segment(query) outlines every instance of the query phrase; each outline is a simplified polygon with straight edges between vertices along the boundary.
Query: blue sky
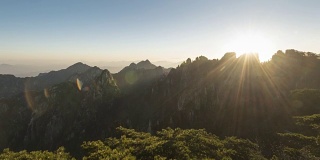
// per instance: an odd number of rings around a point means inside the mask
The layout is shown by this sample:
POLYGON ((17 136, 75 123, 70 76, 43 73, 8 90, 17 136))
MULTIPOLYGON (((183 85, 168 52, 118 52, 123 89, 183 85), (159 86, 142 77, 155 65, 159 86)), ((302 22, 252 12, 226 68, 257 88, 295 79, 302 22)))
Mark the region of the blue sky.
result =
POLYGON ((148 59, 155 61, 163 60, 172 61, 178 61, 202 55, 212 58, 220 58, 225 52, 234 50, 226 48, 226 44, 233 40, 235 35, 258 32, 269 40, 273 44, 269 52, 291 48, 304 51, 320 52, 320 1, 316 0, 269 0, 264 1, 252 0, 235 1, 177 0, 163 0, 159 1, 145 0, 116 0, 112 1, 102 0, 31 0, 27 1, 19 0, 0 0, 0 64, 16 60, 24 61, 29 60, 46 60, 105 61, 133 60, 148 59))

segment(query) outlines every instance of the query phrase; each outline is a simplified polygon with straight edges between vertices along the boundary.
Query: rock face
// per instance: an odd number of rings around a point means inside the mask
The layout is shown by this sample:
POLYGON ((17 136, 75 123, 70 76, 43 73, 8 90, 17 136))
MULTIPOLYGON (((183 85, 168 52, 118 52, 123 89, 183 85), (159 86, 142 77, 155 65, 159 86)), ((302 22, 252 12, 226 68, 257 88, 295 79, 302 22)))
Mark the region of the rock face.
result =
POLYGON ((86 72, 81 73, 77 73, 71 76, 68 80, 76 83, 77 81, 77 79, 81 81, 84 85, 90 83, 98 76, 102 73, 102 70, 99 68, 95 66, 96 67, 92 67, 85 71, 86 72))
POLYGON ((230 135, 235 135, 245 137, 267 134, 266 128, 270 129, 275 123, 280 126, 285 125, 290 117, 288 113, 290 91, 296 89, 302 89, 306 87, 320 89, 320 60, 315 55, 310 57, 307 53, 301 52, 289 50, 285 53, 279 54, 275 54, 270 62, 260 63, 258 55, 242 55, 237 59, 233 53, 229 53, 220 60, 209 60, 203 57, 199 57, 194 61, 188 60, 177 68, 172 70, 167 76, 160 77, 149 86, 142 86, 131 95, 123 98, 120 106, 124 106, 118 111, 120 121, 130 127, 146 131, 155 131, 166 127, 199 128, 205 128, 210 131, 223 136, 230 135))
POLYGON ((35 95, 35 100, 33 108, 32 117, 28 125, 27 133, 24 138, 24 143, 30 148, 38 149, 40 148, 53 149, 61 145, 74 146, 78 146, 85 140, 94 135, 98 131, 92 127, 99 125, 96 123, 100 120, 103 121, 99 115, 100 111, 108 112, 112 105, 113 100, 118 94, 118 89, 109 71, 104 70, 90 82, 86 82, 85 87, 90 88, 86 90, 80 90, 75 82, 65 82, 48 89, 48 97, 40 93, 35 95))
MULTIPOLYGON (((102 70, 97 67, 90 67, 81 63, 77 63, 63 70, 42 74, 36 77, 26 78, 19 78, 9 75, 0 75, 0 81, 1 85, 0 92, 3 96, 0 100, 0 113, 1 119, 0 124, 1 128, 0 139, 0 149, 8 147, 19 150, 22 149, 52 149, 61 145, 69 146, 72 150, 74 146, 79 147, 82 142, 89 137, 96 137, 98 132, 95 127, 106 129, 99 130, 99 133, 106 133, 107 128, 104 123, 102 128, 98 122, 103 121, 106 112, 111 108, 113 101, 119 94, 118 88, 110 72, 106 70, 102 70), (82 82, 81 89, 77 82, 82 82)), ((102 138, 107 135, 101 134, 102 138)))
POLYGON ((1 128, 0 137, 0 148, 2 149, 5 147, 10 147, 8 146, 18 149, 23 149, 24 147, 21 143, 26 132, 27 127, 28 123, 31 118, 32 113, 28 107, 27 103, 23 97, 23 95, 18 95, 13 97, 5 99, 0 99, 0 124, 1 128))
POLYGON ((24 91, 24 85, 25 79, 23 78, 19 78, 12 75, 0 75, 0 98, 10 97, 17 94, 18 93, 20 93, 24 91))
POLYGON ((71 146, 79 146, 86 137, 92 136, 97 131, 90 127, 97 126, 97 119, 101 119, 100 113, 108 110, 113 103, 113 99, 119 95, 119 90, 110 72, 106 70, 102 70, 97 67, 90 67, 81 63, 77 63, 65 69, 42 74, 36 77, 26 78, 19 78, 9 75, 0 75, 0 83, 3 84, 1 90, 5 96, 0 100, 0 110, 1 120, 0 125, 3 130, 0 135, 0 148, 9 147, 15 149, 22 149, 26 148, 31 149, 51 149, 63 144, 67 143, 71 146), (77 82, 82 83, 81 88, 77 82))

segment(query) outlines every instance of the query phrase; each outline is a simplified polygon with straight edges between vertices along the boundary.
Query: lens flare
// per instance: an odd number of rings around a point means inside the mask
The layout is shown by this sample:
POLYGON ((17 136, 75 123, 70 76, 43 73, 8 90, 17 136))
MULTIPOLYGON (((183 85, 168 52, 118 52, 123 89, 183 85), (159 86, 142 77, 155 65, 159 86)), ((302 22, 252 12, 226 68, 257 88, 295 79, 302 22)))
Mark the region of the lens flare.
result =
POLYGON ((34 99, 32 94, 30 90, 31 82, 29 78, 25 83, 24 85, 24 89, 25 99, 27 103, 29 109, 34 110, 34 106, 35 102, 34 104, 34 99))
POLYGON ((127 83, 131 84, 135 83, 138 79, 137 73, 134 71, 130 71, 125 74, 125 79, 127 83))
POLYGON ((26 90, 25 91, 25 98, 29 108, 32 110, 34 110, 34 99, 30 91, 26 90))
POLYGON ((77 86, 80 92, 82 89, 83 84, 82 81, 77 78, 76 80, 77 86))
POLYGON ((84 91, 89 91, 91 89, 87 86, 82 89, 84 91))
POLYGON ((46 87, 44 90, 44 94, 46 98, 49 98, 50 94, 49 95, 49 91, 46 87))

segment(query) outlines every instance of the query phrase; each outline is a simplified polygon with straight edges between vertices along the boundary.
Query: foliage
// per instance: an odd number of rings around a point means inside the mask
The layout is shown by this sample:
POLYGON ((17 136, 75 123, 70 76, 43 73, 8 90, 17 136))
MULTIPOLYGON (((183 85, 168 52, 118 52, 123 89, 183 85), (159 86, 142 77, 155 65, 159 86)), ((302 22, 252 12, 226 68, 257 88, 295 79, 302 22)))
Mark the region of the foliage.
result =
POLYGON ((4 149, 2 153, 0 155, 0 159, 6 160, 17 159, 17 160, 21 159, 26 160, 45 159, 53 159, 66 160, 73 159, 75 158, 71 157, 69 153, 66 153, 64 148, 63 147, 59 147, 55 152, 43 151, 33 151, 29 152, 25 150, 19 152, 15 152, 11 151, 8 149, 4 149))
POLYGON ((119 127, 118 129, 123 135, 119 138, 108 138, 104 143, 100 141, 85 142, 82 146, 85 150, 89 152, 88 156, 84 159, 124 159, 122 158, 130 159, 134 158, 139 159, 241 159, 264 159, 259 150, 257 145, 248 140, 240 139, 233 137, 228 137, 224 139, 220 139, 216 136, 207 132, 202 129, 198 130, 192 129, 188 129, 184 130, 179 128, 175 129, 168 128, 157 132, 154 136, 148 133, 140 132, 134 131, 136 130, 119 127))
POLYGON ((237 137, 228 137, 223 141, 225 142, 225 146, 226 148, 230 148, 231 150, 236 151, 231 157, 233 159, 266 159, 260 154, 259 150, 259 146, 256 144, 248 140, 236 138, 237 137))
POLYGON ((122 150, 111 149, 110 147, 105 145, 102 141, 98 140, 99 141, 85 142, 83 143, 82 148, 89 152, 89 155, 82 158, 85 160, 104 159, 111 159, 109 160, 118 159, 134 159, 134 158, 130 153, 128 149, 122 150))
POLYGON ((306 116, 301 116, 293 117, 296 119, 297 123, 297 125, 306 126, 311 127, 311 128, 319 133, 320 133, 320 114, 312 114, 314 115, 306 116))
MULTIPOLYGON (((306 135, 298 133, 278 133, 278 134, 281 138, 282 142, 284 146, 280 155, 283 157, 287 157, 289 159, 319 159, 320 157, 320 132, 319 128, 320 124, 320 114, 313 114, 315 115, 294 117, 296 120, 298 125, 300 126, 304 126, 309 127, 313 130, 315 131, 313 135, 306 135)), ((311 133, 313 132, 309 132, 307 133, 311 133)))

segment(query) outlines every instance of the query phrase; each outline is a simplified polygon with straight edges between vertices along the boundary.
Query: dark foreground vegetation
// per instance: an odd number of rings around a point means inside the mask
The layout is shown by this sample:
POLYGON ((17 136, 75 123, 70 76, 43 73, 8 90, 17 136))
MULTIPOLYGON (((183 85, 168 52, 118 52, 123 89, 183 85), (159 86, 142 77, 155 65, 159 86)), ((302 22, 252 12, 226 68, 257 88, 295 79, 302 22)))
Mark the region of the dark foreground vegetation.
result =
POLYGON ((0 75, 0 139, 1 159, 69 159, 73 157, 80 159, 215 159, 320 159, 320 56, 314 53, 290 50, 276 52, 270 61, 261 63, 257 55, 242 55, 237 58, 235 53, 227 53, 220 59, 210 60, 202 55, 194 60, 188 59, 176 68, 167 69, 153 65, 147 60, 136 64, 132 63, 116 74, 80 63, 75 64, 63 70, 41 74, 35 77, 19 78, 8 75, 0 75))
MULTIPOLYGON (((220 138, 213 134, 209 133, 202 129, 197 130, 193 129, 173 129, 169 128, 159 131, 154 135, 143 132, 136 132, 135 130, 118 127, 117 129, 120 134, 118 138, 108 138, 103 141, 100 140, 83 142, 81 146, 85 154, 81 159, 88 159, 92 160, 101 159, 155 159, 159 160, 170 159, 234 159, 241 160, 254 159, 259 160, 267 159, 261 152, 259 145, 249 140, 230 137, 220 138)), ((320 129, 320 114, 310 115, 312 116, 295 117, 298 125, 309 128, 311 130, 303 130, 314 134, 306 135, 299 133, 279 133, 277 138, 280 142, 278 146, 273 146, 276 150, 271 158, 272 160, 281 159, 319 159, 320 155, 320 137, 319 133, 320 129)), ((40 159, 74 159, 69 153, 65 152, 64 147, 59 147, 56 151, 52 152, 44 151, 33 151, 29 152, 25 151, 15 152, 5 149, 0 155, 0 159, 23 159, 27 160, 40 159)))

